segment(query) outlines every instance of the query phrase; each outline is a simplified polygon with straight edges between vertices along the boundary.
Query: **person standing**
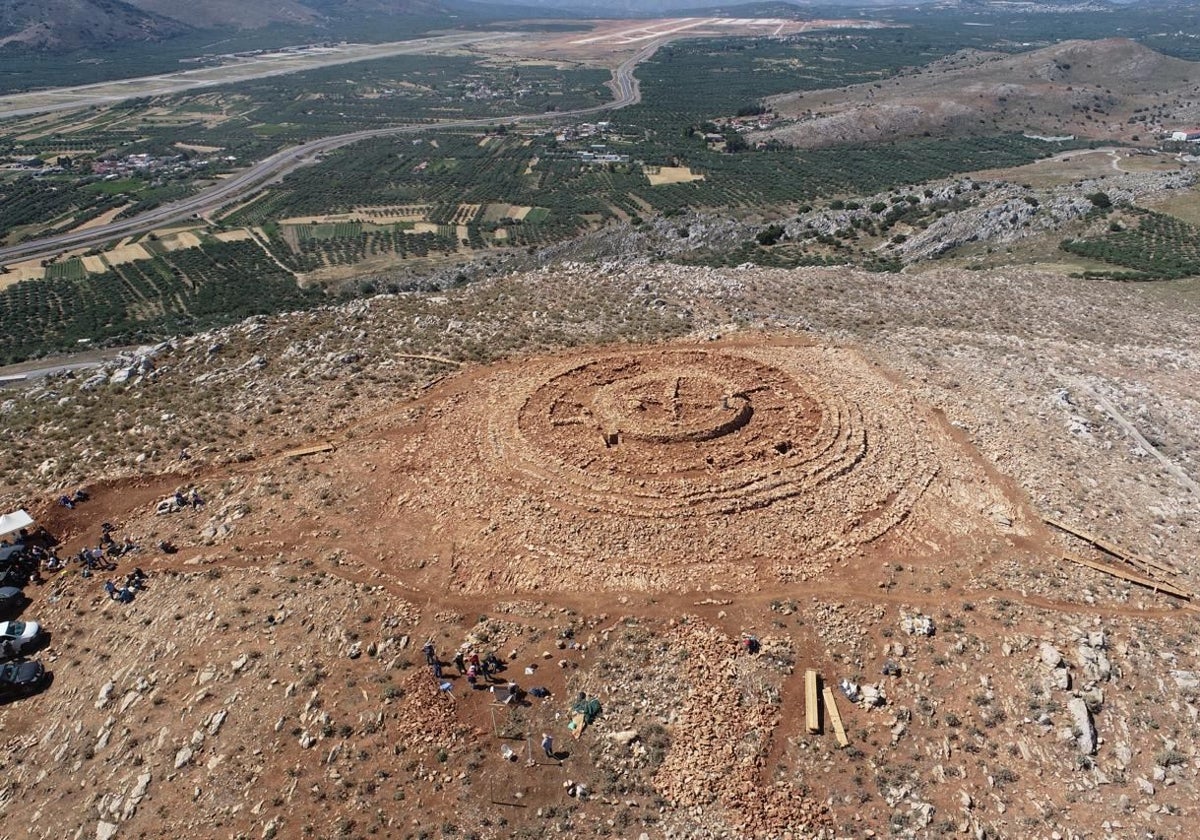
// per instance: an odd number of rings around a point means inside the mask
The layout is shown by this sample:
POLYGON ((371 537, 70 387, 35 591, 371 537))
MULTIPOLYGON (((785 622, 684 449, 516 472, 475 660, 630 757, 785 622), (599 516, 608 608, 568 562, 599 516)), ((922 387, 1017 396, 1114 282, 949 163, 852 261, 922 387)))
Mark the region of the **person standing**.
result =
POLYGON ((541 744, 545 754, 548 758, 555 759, 556 757, 554 753, 552 735, 548 733, 543 733, 541 744))
POLYGON ((435 650, 432 639, 428 640, 422 648, 422 651, 426 659, 428 665, 432 666, 436 660, 435 650))
POLYGON ((460 649, 456 654, 454 658, 454 664, 459 675, 464 675, 466 671, 465 661, 463 651, 460 649))

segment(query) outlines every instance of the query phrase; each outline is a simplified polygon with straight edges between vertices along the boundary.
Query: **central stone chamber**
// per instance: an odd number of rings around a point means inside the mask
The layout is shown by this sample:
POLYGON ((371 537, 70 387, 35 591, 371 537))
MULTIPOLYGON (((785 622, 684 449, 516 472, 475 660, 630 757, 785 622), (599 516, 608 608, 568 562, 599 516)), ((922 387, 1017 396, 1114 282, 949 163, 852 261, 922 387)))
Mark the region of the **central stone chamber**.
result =
POLYGON ((694 367, 653 372, 619 381, 598 389, 590 407, 599 423, 599 428, 607 445, 618 445, 622 439, 661 444, 707 441, 735 432, 749 423, 754 413, 750 398, 733 381, 694 367))

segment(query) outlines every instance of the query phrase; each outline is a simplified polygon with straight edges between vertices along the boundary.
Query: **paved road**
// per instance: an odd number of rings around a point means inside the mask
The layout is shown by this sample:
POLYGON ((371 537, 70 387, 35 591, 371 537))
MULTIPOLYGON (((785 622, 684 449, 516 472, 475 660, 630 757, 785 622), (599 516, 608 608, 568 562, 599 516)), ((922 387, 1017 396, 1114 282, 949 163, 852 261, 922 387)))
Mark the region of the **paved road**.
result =
POLYGON ((67 250, 94 247, 117 238, 143 233, 168 224, 213 212, 236 201, 245 199, 300 167, 314 163, 325 153, 366 139, 460 128, 570 119, 625 107, 639 102, 641 98, 639 84, 633 72, 637 64, 646 59, 671 38, 664 38, 651 43, 627 59, 613 71, 612 87, 616 98, 609 103, 571 111, 542 114, 525 114, 427 124, 413 124, 355 132, 323 138, 282 150, 227 179, 189 198, 151 210, 132 218, 81 231, 65 233, 0 249, 0 265, 29 260, 54 257, 67 250))
POLYGON ((28 385, 35 380, 54 374, 70 371, 90 370, 101 366, 105 363, 99 360, 88 362, 66 362, 42 366, 10 373, 8 368, 0 368, 0 391, 6 388, 28 385))

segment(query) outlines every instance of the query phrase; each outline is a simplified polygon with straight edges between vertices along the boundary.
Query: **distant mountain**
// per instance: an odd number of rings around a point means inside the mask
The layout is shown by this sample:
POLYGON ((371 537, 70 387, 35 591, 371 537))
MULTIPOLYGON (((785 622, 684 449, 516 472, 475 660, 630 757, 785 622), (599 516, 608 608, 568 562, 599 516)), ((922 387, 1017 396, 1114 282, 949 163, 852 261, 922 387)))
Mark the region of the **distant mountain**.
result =
POLYGON ((383 16, 425 14, 435 14, 443 12, 442 6, 435 0, 304 0, 305 4, 327 16, 335 19, 350 15, 383 16))
POLYGON ((750 0, 744 4, 724 2, 708 5, 708 0, 690 0, 685 6, 672 8, 670 15, 695 16, 716 16, 746 18, 773 18, 794 19, 813 16, 808 4, 779 0, 750 0))
MULTIPOLYGON (((447 14, 437 0, 0 0, 0 47, 23 48, 46 52, 61 52, 145 41, 158 42, 191 32, 197 33, 209 30, 257 30, 275 26, 310 28, 314 37, 342 37, 348 32, 358 37, 375 20, 385 25, 407 17, 439 18, 447 14)), ((486 6, 481 6, 472 16, 486 18, 486 6)))
POLYGON ((300 24, 330 24, 353 17, 368 18, 441 13, 437 0, 202 0, 127 0, 130 4, 142 9, 201 29, 222 28, 256 29, 273 24, 289 23, 300 24))
POLYGON ((745 17, 785 17, 789 8, 807 4, 799 4, 788 2, 765 2, 729 0, 518 0, 523 5, 540 9, 545 15, 557 11, 567 13, 584 13, 604 18, 623 17, 645 17, 701 14, 712 15, 724 13, 730 16, 745 17))
POLYGON ((19 46, 42 50, 68 50, 133 41, 156 41, 186 32, 187 26, 182 22, 149 12, 121 0, 0 0, 0 46, 19 46))
POLYGON ((257 28, 276 23, 314 23, 323 16, 307 4, 296 0, 192 0, 126 0, 130 4, 145 12, 168 18, 194 28, 203 29, 229 27, 243 29, 257 28))

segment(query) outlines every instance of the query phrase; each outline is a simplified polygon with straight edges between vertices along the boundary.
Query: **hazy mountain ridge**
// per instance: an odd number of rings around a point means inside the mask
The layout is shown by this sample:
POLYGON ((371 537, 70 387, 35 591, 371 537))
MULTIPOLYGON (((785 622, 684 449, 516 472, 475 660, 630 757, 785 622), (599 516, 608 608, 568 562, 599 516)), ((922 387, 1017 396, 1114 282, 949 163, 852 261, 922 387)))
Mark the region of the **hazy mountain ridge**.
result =
POLYGON ((181 0, 128 0, 132 4, 145 11, 152 12, 200 28, 234 27, 239 28, 258 28, 276 23, 292 23, 309 24, 333 21, 349 16, 390 16, 443 11, 435 0, 207 0, 202 4, 181 0))
POLYGON ((66 50, 125 41, 154 41, 182 33, 188 28, 184 23, 141 9, 121 0, 5 0, 0 6, 0 46, 16 45, 39 49, 66 50))
POLYGON ((240 28, 256 28, 273 23, 312 23, 320 19, 321 15, 308 6, 295 0, 271 0, 267 3, 260 0, 206 0, 202 3, 188 2, 184 0, 128 0, 131 4, 144 11, 175 20, 188 26, 202 29, 229 26, 240 28))
POLYGON ((300 25, 319 29, 347 20, 446 14, 436 0, 266 0, 206 0, 202 4, 185 0, 6 0, 0 4, 0 45, 52 52, 60 52, 135 42, 159 42, 191 31, 215 29, 260 29, 275 25, 300 25))

